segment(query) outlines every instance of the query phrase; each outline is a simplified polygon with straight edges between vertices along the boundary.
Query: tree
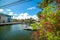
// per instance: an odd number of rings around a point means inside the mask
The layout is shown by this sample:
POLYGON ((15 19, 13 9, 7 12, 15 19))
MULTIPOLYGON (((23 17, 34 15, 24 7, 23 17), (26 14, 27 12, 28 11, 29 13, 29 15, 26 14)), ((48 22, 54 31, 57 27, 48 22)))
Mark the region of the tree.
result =
MULTIPOLYGON (((60 36, 59 34, 60 34, 60 10, 57 10, 57 8, 59 8, 59 7, 57 7, 57 5, 54 5, 53 3, 57 2, 56 4, 60 4, 59 0, 58 0, 58 3, 57 0, 55 1, 55 0, 44 0, 43 2, 41 2, 42 4, 39 4, 39 7, 44 9, 43 10, 37 14, 40 19, 40 22, 39 21, 40 25, 39 25, 39 29, 36 30, 39 30, 40 35, 39 35, 40 40, 45 40, 46 39, 46 40, 60 40, 60 38, 59 38, 60 36), (58 35, 57 34, 58 34, 58 35), (59 36, 58 35, 59 35, 59 36)), ((36 27, 33 25, 34 27, 36 27)))
POLYGON ((44 1, 39 4, 39 8, 44 8, 48 6, 48 5, 54 1, 55 0, 42 0, 44 1))
POLYGON ((40 18, 41 12, 38 12, 37 16, 39 17, 37 18, 40 18))
MULTIPOLYGON (((47 40, 55 40, 55 37, 58 37, 58 36, 56 36, 58 31, 60 31, 60 19, 59 18, 60 18, 60 10, 58 10, 56 11, 55 9, 60 8, 55 6, 55 5, 50 3, 51 1, 50 0, 46 0, 42 2, 43 4, 39 6, 42 7, 43 9, 40 15, 40 27, 42 27, 40 31, 42 31, 42 33, 39 34, 42 34, 42 38, 43 38, 43 36, 45 36, 46 37, 46 36, 49 36, 47 37, 47 40), (45 30, 46 34, 44 33, 44 30, 45 30), (43 35, 43 34, 45 34, 45 35, 43 35), (55 37, 52 36, 55 36, 55 37), (46 4, 47 3, 47 4, 46 4), (54 35, 53 34, 54 34, 54 35)), ((56 3, 59 4, 59 2, 56 3)), ((52 3, 54 3, 53 1, 52 3)), ((58 40, 57 38, 56 40, 58 40)), ((56 1, 55 1, 56 2, 56 1)), ((39 13, 38 13, 39 14, 39 13)), ((41 36, 40 37, 41 37, 41 36)), ((59 40, 60 40, 60 39, 59 40)))

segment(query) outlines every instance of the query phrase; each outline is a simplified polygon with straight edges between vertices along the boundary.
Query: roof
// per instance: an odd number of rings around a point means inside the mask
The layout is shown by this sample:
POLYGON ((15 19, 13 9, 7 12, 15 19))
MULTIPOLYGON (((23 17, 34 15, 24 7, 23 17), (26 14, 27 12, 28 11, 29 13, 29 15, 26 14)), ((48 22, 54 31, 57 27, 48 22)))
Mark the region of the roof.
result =
POLYGON ((6 14, 0 13, 0 15, 5 15, 3 16, 11 17, 11 16, 6 14))

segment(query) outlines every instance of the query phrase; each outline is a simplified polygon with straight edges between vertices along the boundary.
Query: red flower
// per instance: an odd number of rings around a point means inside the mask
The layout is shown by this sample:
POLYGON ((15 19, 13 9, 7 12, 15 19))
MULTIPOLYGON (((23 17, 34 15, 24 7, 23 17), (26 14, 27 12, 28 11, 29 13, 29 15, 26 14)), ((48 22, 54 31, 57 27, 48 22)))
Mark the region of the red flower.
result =
POLYGON ((60 24, 60 22, 57 23, 60 24))
POLYGON ((40 32, 39 31, 36 32, 39 36, 40 32))
POLYGON ((50 22, 45 22, 46 25, 50 24, 48 23, 50 22))
POLYGON ((52 32, 52 29, 48 29, 48 32, 52 32))

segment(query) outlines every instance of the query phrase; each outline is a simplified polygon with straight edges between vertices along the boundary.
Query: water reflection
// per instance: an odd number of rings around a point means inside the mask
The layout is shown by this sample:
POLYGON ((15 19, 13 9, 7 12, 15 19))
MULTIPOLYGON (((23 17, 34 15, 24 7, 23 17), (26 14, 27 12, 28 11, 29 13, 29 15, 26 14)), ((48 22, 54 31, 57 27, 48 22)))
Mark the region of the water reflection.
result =
POLYGON ((2 26, 4 27, 0 26, 0 39, 2 40, 3 36, 8 32, 9 32, 11 28, 9 27, 11 26, 6 27, 8 26, 2 26))
POLYGON ((0 26, 0 40, 31 40, 31 35, 32 31, 28 31, 24 30, 23 31, 24 27, 28 26, 24 24, 19 24, 17 25, 12 25, 4 26, 0 26))

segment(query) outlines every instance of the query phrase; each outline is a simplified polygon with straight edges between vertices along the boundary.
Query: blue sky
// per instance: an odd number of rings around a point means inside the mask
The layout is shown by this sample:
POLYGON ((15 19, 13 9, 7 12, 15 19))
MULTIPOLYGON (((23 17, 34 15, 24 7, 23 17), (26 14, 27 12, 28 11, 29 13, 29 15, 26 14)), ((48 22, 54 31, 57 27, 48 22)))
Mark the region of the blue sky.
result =
MULTIPOLYGON (((14 4, 16 5, 11 5, 7 7, 4 7, 0 8, 1 9, 5 10, 3 11, 6 15, 7 14, 14 16, 16 19, 20 14, 20 19, 21 17, 21 13, 24 17, 23 13, 24 14, 31 16, 34 16, 40 11, 42 10, 37 7, 39 5, 37 3, 42 1, 40 0, 33 0, 29 2, 25 2, 21 4, 22 3, 14 4)), ((14 2, 19 1, 17 0, 4 0, 6 1, 2 0, 0 2, 0 6, 1 6, 14 2)))

